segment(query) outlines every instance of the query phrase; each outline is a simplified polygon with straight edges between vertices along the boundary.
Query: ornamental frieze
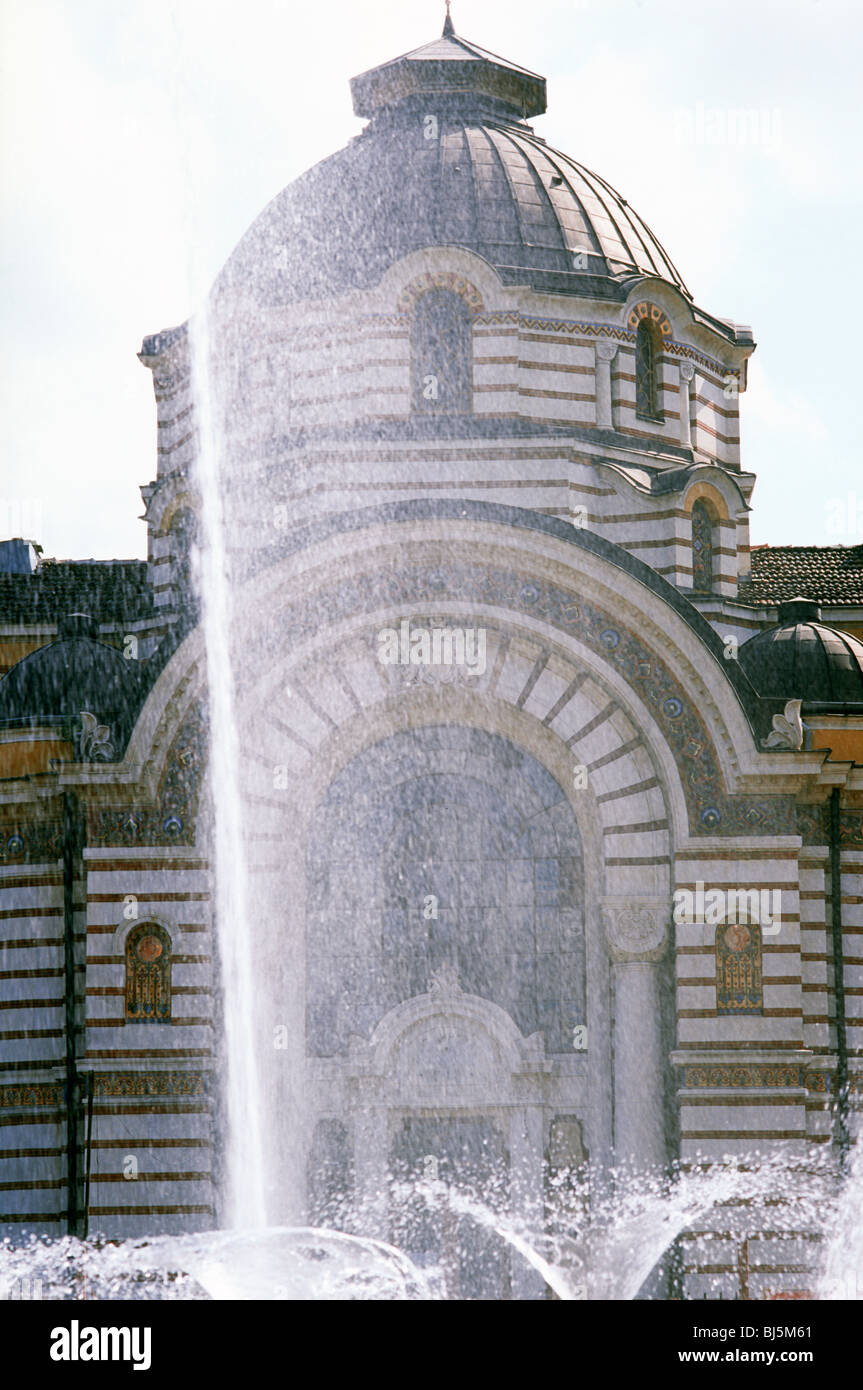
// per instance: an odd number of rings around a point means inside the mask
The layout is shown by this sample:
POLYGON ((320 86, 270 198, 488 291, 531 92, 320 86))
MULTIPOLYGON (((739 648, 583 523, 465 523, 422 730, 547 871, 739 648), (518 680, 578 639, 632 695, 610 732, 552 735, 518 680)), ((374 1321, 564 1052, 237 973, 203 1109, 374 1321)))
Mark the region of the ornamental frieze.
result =
POLYGON ((209 1074, 199 1072, 159 1072, 104 1073, 95 1075, 94 1092, 97 1097, 142 1097, 177 1098, 203 1096, 208 1094, 209 1084, 209 1074))
MULTIPOLYGON (((832 1095, 836 1089, 836 1073, 818 1072, 809 1072, 807 1076, 807 1085, 810 1092, 817 1094, 832 1095)), ((858 1093, 863 1094, 863 1075, 850 1075, 847 1080, 848 1089, 850 1093, 858 1093)))
POLYGON ((8 807, 0 823, 0 864, 42 864, 56 862, 63 855, 63 831, 62 818, 39 819, 41 806, 25 808, 8 807))
POLYGON ((0 1085, 0 1109, 21 1108, 46 1108, 59 1109, 64 1104, 64 1088, 62 1083, 49 1083, 0 1085))
MULTIPOLYGON (((779 1087, 805 1089, 811 1094, 831 1095, 836 1078, 830 1073, 808 1071, 807 1065, 792 1063, 746 1064, 718 1063, 688 1065, 679 1069, 679 1085, 686 1089, 710 1088, 727 1089, 779 1087)), ((863 1091, 863 1076, 849 1077, 849 1090, 853 1092, 863 1091)))
MULTIPOLYGON (((207 1072, 161 1071, 150 1072, 108 1073, 94 1073, 94 1093, 96 1097, 126 1097, 181 1098, 207 1096, 210 1088, 210 1078, 207 1072)), ((65 1085, 59 1081, 45 1083, 0 1085, 0 1109, 27 1108, 47 1108, 59 1110, 65 1106, 65 1085)))
MULTIPOLYGON (((806 844, 828 845, 830 838, 830 806, 826 803, 819 806, 796 807, 796 822, 797 832, 806 844)), ((839 835, 840 843, 848 846, 863 845, 863 812, 841 809, 839 819, 839 835)))

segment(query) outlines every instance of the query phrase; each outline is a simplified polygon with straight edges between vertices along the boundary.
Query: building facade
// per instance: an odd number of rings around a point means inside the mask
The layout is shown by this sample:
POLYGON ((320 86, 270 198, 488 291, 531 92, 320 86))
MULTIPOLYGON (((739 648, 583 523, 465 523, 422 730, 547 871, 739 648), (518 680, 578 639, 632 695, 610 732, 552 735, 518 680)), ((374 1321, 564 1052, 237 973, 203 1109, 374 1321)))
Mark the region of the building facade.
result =
MULTIPOLYGON (((367 1229, 394 1236, 387 1182, 434 1167, 501 1184, 527 1221, 541 1225, 548 1174, 843 1147, 853 1131, 863 1040, 863 548, 749 548, 753 477, 741 463, 740 412, 752 331, 699 308, 656 236, 605 181, 547 145, 528 122, 545 111, 545 80, 457 37, 448 19, 441 39, 352 80, 362 135, 279 194, 245 235, 214 286, 207 320, 146 337, 139 358, 153 376, 158 426, 157 477, 145 487, 148 561, 49 562, 16 541, 6 545, 0 691, 0 1068, 0 1223, 4 1230, 122 1234, 205 1229, 219 1223, 219 996, 214 925, 207 649, 196 593, 202 439, 216 437, 232 580, 231 649, 239 734, 242 835, 252 891, 263 1076, 278 1138, 270 1183, 272 1220, 325 1220, 355 1204, 367 1229), (195 387, 204 360, 212 386, 207 402, 195 387)), ((755 1297, 807 1284, 799 1260, 753 1242, 746 1287, 755 1297)), ((685 1292, 740 1291, 732 1237, 712 1272, 684 1254, 685 1292)), ((523 1297, 518 1275, 485 1258, 474 1287, 523 1297)))

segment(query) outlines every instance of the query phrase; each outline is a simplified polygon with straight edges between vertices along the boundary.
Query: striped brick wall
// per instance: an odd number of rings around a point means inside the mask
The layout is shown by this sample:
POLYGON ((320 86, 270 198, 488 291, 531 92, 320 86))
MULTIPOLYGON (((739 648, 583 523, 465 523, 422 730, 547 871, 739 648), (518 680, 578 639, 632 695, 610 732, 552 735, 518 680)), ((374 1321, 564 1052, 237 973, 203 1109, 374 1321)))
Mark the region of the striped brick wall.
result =
POLYGON ((842 904, 846 1009, 849 1052, 854 1070, 859 1074, 863 1073, 863 850, 845 850, 842 855, 842 904))
POLYGON ((63 1085, 65 1045, 63 877, 57 862, 19 866, 0 866, 0 1231, 23 1227, 55 1232, 65 1212, 65 1114, 63 1085))
POLYGON ((780 891, 782 921, 779 933, 762 937, 763 1007, 761 1015, 718 1016, 717 1008, 715 952, 716 927, 702 921, 676 923, 676 941, 678 1058, 684 1069, 684 1083, 679 1091, 681 1157, 688 1160, 787 1148, 787 1141, 806 1141, 806 1092, 800 1069, 805 1064, 803 969, 801 957, 800 889, 797 842, 786 845, 752 839, 745 850, 729 844, 682 851, 676 857, 675 888, 695 890, 699 881, 708 889, 754 888, 780 891))
MULTIPOLYGON (((686 1164, 720 1158, 723 1154, 804 1155, 814 1145, 830 1145, 835 1135, 830 1087, 836 1059, 834 980, 830 926, 829 852, 826 846, 795 848, 753 843, 746 851, 689 852, 677 856, 677 887, 693 887, 698 879, 710 887, 781 887, 783 924, 779 934, 763 942, 764 1015, 717 1017, 713 926, 677 923, 678 1049, 681 1156, 686 1164)), ((753 1231, 752 1198, 723 1203, 720 1214, 690 1229, 680 1241, 686 1298, 768 1298, 787 1291, 813 1288, 819 1263, 818 1239, 795 1208, 793 1174, 786 1193, 761 1213, 765 1229, 753 1231)), ((858 943, 863 937, 863 851, 845 850, 842 857, 842 897, 846 1000, 852 1111, 860 1111, 863 1092, 863 951, 858 943)), ((811 1179, 800 1178, 802 1193, 811 1179)))
MULTIPOLYGON (((595 303, 576 306, 566 299, 484 286, 485 305, 473 322, 472 411, 475 421, 511 420, 578 431, 578 442, 479 439, 365 443, 339 435, 355 428, 413 420, 411 319, 399 301, 400 287, 392 273, 386 288, 325 303, 259 310, 252 319, 240 312, 219 327, 225 364, 215 390, 230 455, 240 461, 247 480, 259 475, 260 486, 248 486, 232 501, 231 538, 241 552, 256 551, 283 531, 325 513, 431 496, 453 497, 529 508, 590 527, 639 558, 686 591, 692 586, 691 518, 679 495, 651 496, 600 466, 600 460, 631 467, 642 456, 652 466, 677 466, 684 460, 679 450, 691 443, 700 459, 739 469, 738 395, 725 396, 734 349, 716 339, 712 358, 703 339, 688 342, 686 328, 676 329, 658 360, 663 420, 644 422, 635 413, 634 340, 625 308, 595 303), (611 432, 598 415, 597 344, 615 347, 611 368, 611 432), (284 483, 273 444, 288 436, 293 440, 284 483), (691 415, 691 438, 680 420, 684 407, 691 415), (691 383, 681 377, 682 362, 695 368, 691 383)), ((158 420, 158 483, 145 491, 150 516, 149 571, 156 604, 169 624, 177 620, 174 541, 168 530, 171 512, 187 496, 196 438, 188 343, 171 337, 159 356, 144 359, 153 370, 158 420)), ((714 564, 716 597, 734 599, 740 567, 738 505, 729 492, 730 520, 716 524, 714 564)))
POLYGON ((212 944, 210 922, 210 885, 208 864, 197 854, 171 850, 87 849, 87 951, 86 1040, 82 1066, 96 1074, 90 1217, 91 1229, 127 1235, 153 1229, 152 1216, 159 1215, 158 1229, 169 1231, 202 1230, 214 1224, 213 1151, 210 1104, 214 1058, 212 944), (137 923, 153 919, 170 933, 172 944, 172 1016, 170 1024, 125 1022, 125 936, 137 923))
MULTIPOLYGON (((75 885, 78 1011, 77 1064, 80 1079, 77 1109, 80 1178, 83 1187, 86 1139, 84 1096, 90 1071, 95 1085, 89 1231, 128 1236, 158 1229, 175 1232, 210 1228, 215 1222, 212 1113, 213 1091, 212 951, 209 917, 209 872, 199 855, 170 850, 86 849, 86 881, 75 885), (125 1024, 125 930, 148 918, 160 922, 173 939, 171 1024, 125 1024)), ((50 864, 0 869, 0 1230, 65 1231, 67 1211, 63 885, 60 867, 50 864)))

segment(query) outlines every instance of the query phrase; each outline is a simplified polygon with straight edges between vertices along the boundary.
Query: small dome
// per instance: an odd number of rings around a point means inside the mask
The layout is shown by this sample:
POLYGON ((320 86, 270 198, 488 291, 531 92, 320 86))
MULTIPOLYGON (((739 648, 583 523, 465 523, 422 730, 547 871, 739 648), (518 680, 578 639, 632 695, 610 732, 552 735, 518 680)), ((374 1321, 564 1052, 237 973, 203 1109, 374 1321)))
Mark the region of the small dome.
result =
POLYGON ((136 663, 126 660, 117 649, 96 640, 97 623, 87 614, 69 614, 60 620, 58 639, 29 654, 12 667, 0 682, 0 722, 22 723, 78 717, 86 710, 116 733, 126 731, 137 707, 139 691, 136 663))
POLYGON ((441 39, 352 79, 355 111, 370 118, 367 128, 345 148, 311 169, 277 195, 244 236, 222 271, 219 287, 235 285, 270 305, 373 286, 392 263, 424 247, 463 246, 489 261, 506 284, 529 284, 537 290, 624 299, 634 277, 657 276, 690 297, 684 282, 658 240, 626 200, 598 175, 547 145, 524 120, 545 110, 545 79, 457 37, 450 26, 441 39))
POLYGON ((820 607, 810 599, 798 598, 779 605, 777 627, 755 635, 741 646, 738 654, 741 667, 760 695, 767 697, 829 703, 863 703, 863 643, 848 634, 822 624, 820 607))

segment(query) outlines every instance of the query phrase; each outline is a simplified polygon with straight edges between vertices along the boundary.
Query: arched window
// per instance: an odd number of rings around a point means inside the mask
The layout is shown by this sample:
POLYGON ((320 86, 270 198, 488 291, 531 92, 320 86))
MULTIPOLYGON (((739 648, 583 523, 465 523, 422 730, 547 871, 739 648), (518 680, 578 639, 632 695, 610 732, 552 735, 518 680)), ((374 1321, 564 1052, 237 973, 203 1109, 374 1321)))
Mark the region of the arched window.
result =
POLYGON ((647 319, 642 319, 638 326, 636 336, 636 412, 638 416, 654 419, 662 419, 659 403, 658 372, 658 361, 659 347, 656 330, 647 319))
POLYGON ((472 408, 472 330, 470 308, 461 296, 447 289, 432 289, 422 294, 415 303, 412 328, 413 408, 417 414, 469 414, 472 408))
POLYGON ((125 1018, 127 1022, 146 1023, 165 1023, 171 1020, 171 939, 163 927, 151 922, 144 922, 133 928, 126 937, 125 954, 125 1018))
POLYGON ((715 957, 717 1011, 718 1016, 759 1015, 763 1014, 762 937, 761 927, 746 911, 733 913, 733 919, 716 926, 715 957))
POLYGON ((696 592, 711 593, 713 588, 713 554, 714 550, 713 523, 707 504, 703 500, 699 499, 694 502, 692 509, 692 587, 696 592))

